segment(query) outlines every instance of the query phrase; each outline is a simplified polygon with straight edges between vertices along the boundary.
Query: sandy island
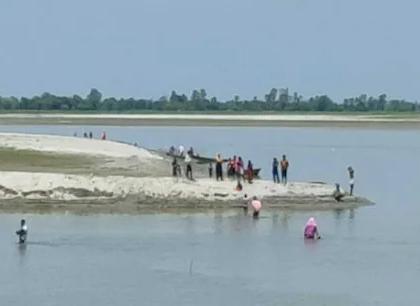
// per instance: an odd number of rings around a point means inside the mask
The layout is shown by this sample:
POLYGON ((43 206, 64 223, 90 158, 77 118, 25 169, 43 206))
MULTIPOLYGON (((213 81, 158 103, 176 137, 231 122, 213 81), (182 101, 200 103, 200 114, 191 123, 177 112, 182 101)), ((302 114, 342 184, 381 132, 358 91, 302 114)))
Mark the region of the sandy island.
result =
POLYGON ((110 114, 83 114, 49 113, 13 113, 11 114, 0 114, 0 124, 16 124, 21 125, 36 124, 97 125, 139 126, 143 125, 154 126, 273 126, 302 127, 350 127, 405 128, 416 128, 420 127, 420 116, 412 113, 406 114, 392 113, 374 114, 354 113, 356 114, 324 113, 299 114, 287 113, 273 113, 251 114, 244 113, 228 114, 110 114))
POLYGON ((235 191, 236 181, 227 180, 220 182, 207 178, 205 165, 193 165, 196 179, 192 181, 182 178, 171 177, 170 164, 171 160, 164 155, 131 145, 110 141, 58 136, 0 133, 0 159, 9 161, 0 165, 0 210, 10 212, 69 211, 79 213, 113 212, 126 213, 134 213, 144 211, 156 211, 168 209, 179 209, 240 208, 246 201, 244 196, 257 196, 262 199, 265 208, 318 209, 352 208, 373 203, 361 197, 347 197, 341 202, 336 202, 332 197, 334 186, 322 183, 292 182, 285 186, 264 180, 254 180, 253 184, 244 183, 244 188, 242 192, 235 191))

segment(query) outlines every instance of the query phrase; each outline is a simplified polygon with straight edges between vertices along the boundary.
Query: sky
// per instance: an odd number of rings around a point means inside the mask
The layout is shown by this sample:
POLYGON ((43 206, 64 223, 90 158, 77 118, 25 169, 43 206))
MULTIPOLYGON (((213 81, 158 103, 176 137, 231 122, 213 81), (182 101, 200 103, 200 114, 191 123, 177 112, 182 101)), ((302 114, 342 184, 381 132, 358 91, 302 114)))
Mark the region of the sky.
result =
POLYGON ((419 84, 420 76, 420 41, 418 37, 420 2, 413 0, 150 0, 0 0, 0 96, 32 96, 48 92, 60 95, 87 94, 91 88, 98 88, 105 96, 147 98, 158 98, 175 90, 189 95, 194 88, 205 88, 209 96, 216 96, 223 100, 238 95, 243 98, 262 97, 272 88, 288 88, 292 92, 297 91, 305 97, 326 94, 338 101, 365 93, 374 96, 384 93, 391 97, 415 101, 420 100, 419 84))

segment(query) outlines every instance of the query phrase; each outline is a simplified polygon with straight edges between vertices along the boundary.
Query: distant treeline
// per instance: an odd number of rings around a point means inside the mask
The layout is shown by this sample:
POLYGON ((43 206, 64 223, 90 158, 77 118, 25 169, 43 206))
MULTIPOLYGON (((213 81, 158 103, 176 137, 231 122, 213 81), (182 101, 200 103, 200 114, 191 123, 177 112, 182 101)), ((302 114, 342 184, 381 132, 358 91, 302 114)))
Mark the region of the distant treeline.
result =
POLYGON ((248 111, 252 112, 267 111, 278 111, 327 112, 411 112, 420 111, 420 105, 416 102, 409 102, 404 100, 388 99, 384 93, 378 97, 369 97, 365 95, 345 99, 340 103, 335 102, 326 95, 312 97, 305 99, 297 93, 290 95, 287 89, 273 89, 261 99, 255 97, 250 100, 245 100, 237 96, 228 101, 220 101, 215 97, 208 97, 205 89, 194 90, 190 96, 173 91, 169 96, 163 96, 157 100, 149 99, 121 98, 103 98, 102 94, 96 89, 91 89, 90 93, 84 98, 77 95, 70 97, 57 96, 46 92, 40 96, 35 96, 31 98, 0 97, 0 110, 13 111, 25 110, 48 111, 88 111, 111 112, 138 111, 165 111, 169 112, 196 111, 222 112, 227 111, 248 111))

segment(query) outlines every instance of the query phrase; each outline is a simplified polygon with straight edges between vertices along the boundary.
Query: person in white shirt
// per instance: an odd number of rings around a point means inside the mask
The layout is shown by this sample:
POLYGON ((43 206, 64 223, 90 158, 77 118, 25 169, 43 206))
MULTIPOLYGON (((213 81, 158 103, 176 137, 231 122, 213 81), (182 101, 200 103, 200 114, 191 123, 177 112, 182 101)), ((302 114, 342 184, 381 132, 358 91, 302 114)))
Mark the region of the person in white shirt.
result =
POLYGON ((193 180, 192 171, 191 161, 192 161, 190 156, 187 152, 185 159, 186 167, 186 177, 191 180, 193 180))
POLYGON ((183 145, 180 145, 178 149, 179 153, 178 151, 180 157, 183 157, 184 155, 185 149, 183 145))

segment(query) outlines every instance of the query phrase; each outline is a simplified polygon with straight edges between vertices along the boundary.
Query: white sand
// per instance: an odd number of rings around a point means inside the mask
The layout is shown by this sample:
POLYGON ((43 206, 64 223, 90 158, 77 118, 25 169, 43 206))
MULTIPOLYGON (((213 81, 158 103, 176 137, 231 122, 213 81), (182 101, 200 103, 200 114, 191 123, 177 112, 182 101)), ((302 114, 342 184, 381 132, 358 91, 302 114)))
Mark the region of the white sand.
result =
POLYGON ((321 122, 329 121, 336 122, 420 122, 420 117, 402 118, 388 117, 380 114, 376 115, 366 114, 357 115, 323 114, 297 115, 299 114, 263 114, 259 115, 247 114, 244 115, 204 114, 120 114, 0 114, 0 119, 60 119, 64 120, 77 119, 108 119, 112 120, 119 119, 133 119, 154 120, 203 120, 226 121, 273 121, 296 122, 304 121, 321 122))
POLYGON ((129 195, 143 194, 154 198, 171 199, 175 198, 186 199, 215 200, 215 199, 224 200, 241 199, 246 194, 263 198, 270 196, 330 196, 335 188, 329 185, 306 183, 291 183, 286 186, 275 184, 269 181, 257 180, 252 184, 244 183, 244 190, 240 192, 234 190, 236 183, 231 181, 218 182, 208 179, 202 179, 194 182, 184 179, 178 179, 170 177, 162 178, 142 178, 117 176, 99 177, 80 175, 72 175, 48 173, 13 172, 0 172, 0 186, 13 190, 18 194, 11 194, 0 189, 0 199, 20 198, 35 199, 45 198, 59 200, 71 200, 77 198, 66 190, 70 188, 81 189, 90 191, 113 193, 112 198, 123 198, 129 195), (51 194, 43 196, 38 194, 25 195, 21 194, 33 191, 51 191, 51 194))
POLYGON ((161 157, 144 149, 121 143, 105 140, 88 139, 84 138, 69 137, 45 135, 6 133, 0 133, 0 147, 12 148, 19 150, 29 150, 49 152, 72 154, 103 155, 103 156, 127 158, 134 156, 140 159, 162 159, 161 157))

